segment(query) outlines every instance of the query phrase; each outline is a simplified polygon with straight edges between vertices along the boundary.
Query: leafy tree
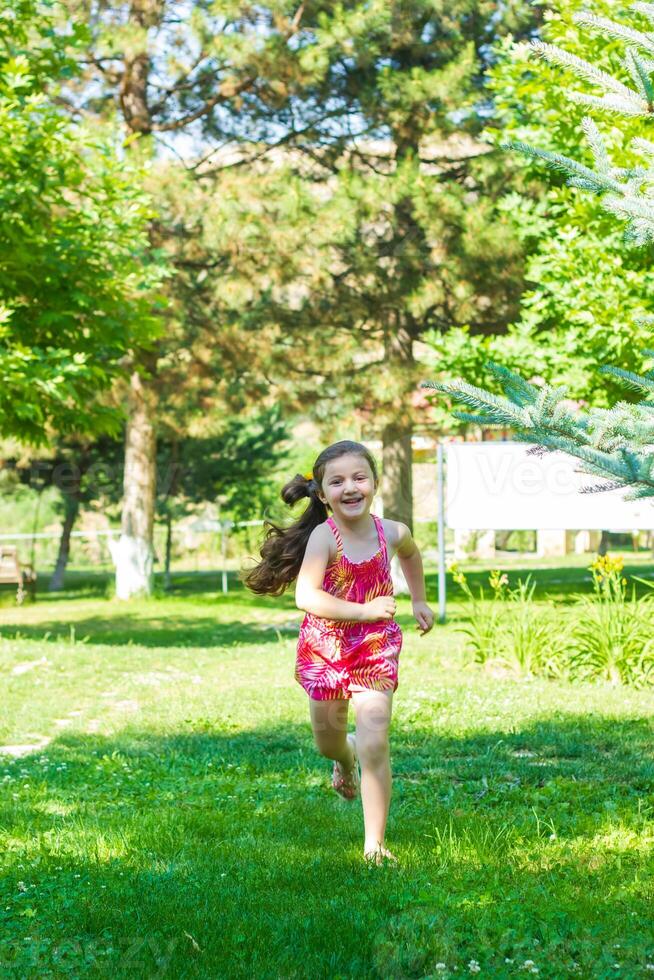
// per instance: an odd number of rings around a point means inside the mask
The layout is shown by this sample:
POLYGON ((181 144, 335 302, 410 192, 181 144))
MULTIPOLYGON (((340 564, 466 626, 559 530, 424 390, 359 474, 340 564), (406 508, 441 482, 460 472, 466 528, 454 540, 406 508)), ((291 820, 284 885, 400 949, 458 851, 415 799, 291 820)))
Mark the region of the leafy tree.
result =
POLYGON ((48 459, 38 459, 38 472, 41 482, 54 487, 59 491, 59 509, 62 519, 62 527, 54 569, 48 584, 48 590, 53 592, 62 590, 70 553, 71 535, 82 507, 102 508, 103 513, 119 504, 120 498, 120 475, 122 464, 122 441, 106 436, 94 439, 56 439, 53 447, 55 454, 48 459))
MULTIPOLYGON (((640 349, 648 343, 648 329, 640 319, 649 312, 654 276, 654 249, 624 242, 621 232, 598 198, 566 184, 563 174, 551 173, 549 185, 543 183, 543 167, 538 161, 526 158, 511 192, 502 202, 519 234, 527 255, 525 274, 527 286, 520 299, 520 316, 503 335, 489 337, 461 327, 444 334, 427 334, 425 339, 431 351, 423 360, 442 378, 455 372, 476 379, 479 386, 492 388, 495 380, 484 364, 490 359, 532 377, 548 377, 568 386, 579 400, 605 406, 624 394, 617 383, 592 371, 598 356, 637 371, 640 349), (624 324, 616 331, 615 322, 624 324)), ((534 71, 533 53, 526 44, 502 38, 497 45, 498 59, 489 72, 489 87, 493 97, 494 117, 485 135, 495 146, 512 139, 570 154, 578 152, 583 163, 593 163, 590 148, 577 146, 585 109, 573 103, 561 111, 560 90, 575 83, 574 73, 560 65, 543 62, 539 71, 534 71)), ((572 55, 584 55, 593 65, 607 71, 613 70, 621 43, 593 36, 576 24, 572 15, 582 9, 583 0, 564 3, 554 0, 548 6, 540 35, 546 43, 563 44, 572 55)), ((647 135, 648 121, 640 116, 626 119, 624 133, 611 126, 605 132, 608 151, 626 153, 634 163, 637 156, 624 147, 624 140, 647 135)), ((613 4, 600 0, 595 5, 596 13, 608 14, 613 4)), ((442 423, 451 426, 452 420, 443 406, 442 423)), ((646 18, 636 14, 635 26, 647 26, 646 18)))
MULTIPOLYGON (((448 394, 475 411, 455 414, 485 424, 510 425, 520 437, 550 450, 559 449, 581 458, 588 473, 609 478, 613 487, 628 487, 628 497, 654 496, 651 447, 652 439, 651 395, 654 391, 654 370, 640 374, 613 366, 605 366, 600 370, 642 396, 636 405, 621 401, 609 409, 595 408, 584 414, 573 411, 566 402, 564 389, 532 385, 517 374, 497 365, 492 368, 504 392, 500 397, 461 380, 426 384, 448 394)), ((652 199, 654 143, 637 136, 631 148, 645 158, 645 164, 614 166, 599 128, 589 116, 582 123, 594 160, 590 167, 556 151, 519 144, 521 150, 567 175, 569 184, 599 195, 604 208, 626 221, 626 239, 645 246, 654 240, 654 211, 652 199)), ((626 81, 604 72, 592 64, 556 47, 540 47, 541 53, 551 61, 564 65, 595 88, 594 93, 574 92, 575 102, 631 117, 649 117, 654 107, 654 87, 652 80, 654 45, 650 34, 601 16, 585 13, 577 16, 577 22, 607 38, 616 38, 627 42, 623 66, 626 81)), ((654 4, 637 3, 633 9, 654 22, 654 4)))
MULTIPOLYGON (((535 375, 557 378, 557 383, 569 385, 577 397, 605 407, 622 394, 619 385, 608 378, 601 379, 592 369, 598 357, 638 370, 639 349, 647 344, 647 329, 639 319, 649 312, 654 283, 654 249, 624 242, 619 228, 597 198, 567 184, 563 176, 552 173, 548 192, 544 196, 538 182, 533 203, 513 201, 524 236, 538 235, 539 246, 527 262, 526 276, 531 285, 521 298, 521 318, 515 330, 510 328, 507 337, 533 338, 535 375)), ((496 140, 518 141, 578 157, 581 162, 593 165, 591 148, 578 143, 586 107, 573 101, 561 112, 560 90, 574 86, 578 79, 566 65, 543 61, 538 72, 533 71, 533 60, 524 44, 514 44, 493 69, 490 83, 501 127, 496 140)), ((599 37, 574 21, 574 14, 584 9, 583 0, 557 1, 547 15, 542 34, 543 42, 564 47, 571 56, 583 57, 597 69, 613 72, 619 61, 621 41, 599 37)), ((643 116, 630 116, 620 129, 607 124, 603 137, 609 153, 620 152, 623 162, 637 163, 636 155, 627 147, 632 139, 648 135, 648 120, 643 116)), ((503 355, 499 343, 491 357, 526 371, 531 366, 528 358, 520 364, 503 355)), ((595 0, 594 14, 608 16, 616 6, 606 0, 595 0)), ((531 181, 542 173, 542 167, 527 158, 525 176, 531 181)), ((647 18, 635 12, 632 26, 648 30, 647 18)))
POLYGON ((152 287, 160 273, 156 266, 143 261, 149 208, 134 169, 117 160, 110 142, 85 128, 72 125, 56 103, 58 86, 74 73, 74 63, 65 50, 80 40, 78 30, 63 34, 54 30, 52 10, 37 0, 21 0, 0 12, 0 249, 0 434, 42 443, 52 427, 62 432, 117 431, 121 417, 97 396, 110 388, 126 349, 135 343, 147 346, 155 328, 150 311, 152 287))
MULTIPOLYGON (((188 4, 183 20, 175 0, 133 0, 96 5, 89 0, 65 0, 70 16, 89 23, 92 32, 83 61, 85 70, 81 85, 71 85, 67 100, 72 110, 108 117, 117 112, 126 132, 126 143, 139 158, 150 158, 162 149, 185 157, 189 168, 206 170, 221 146, 236 142, 250 145, 254 154, 293 134, 289 116, 280 121, 280 111, 298 85, 311 86, 324 70, 320 60, 305 58, 299 32, 307 30, 304 23, 326 17, 331 6, 323 3, 299 4, 277 0, 264 6, 226 0, 208 4, 200 0, 188 4)), ((153 350, 134 345, 132 354, 125 456, 125 477, 121 543, 114 553, 117 566, 117 594, 122 597, 152 588, 152 537, 156 489, 156 431, 159 411, 161 372, 180 363, 177 351, 191 351, 185 335, 189 320, 174 301, 165 314, 165 339, 153 350)), ((175 271, 196 269, 196 275, 220 272, 221 264, 204 255, 193 257, 187 254, 175 271)), ((180 229, 153 222, 150 235, 155 246, 168 247, 177 232, 184 236, 187 223, 183 218, 180 229)), ((177 296, 178 277, 169 282, 169 296, 177 296)), ((205 366, 210 333, 204 328, 205 366)), ((318 107, 317 116, 329 114, 328 110, 318 107)))
POLYGON ((240 338, 263 340, 268 363, 265 377, 310 409, 316 418, 335 425, 338 415, 358 413, 368 431, 383 436, 383 494, 387 513, 411 524, 411 458, 412 410, 406 405, 417 380, 416 343, 427 333, 474 321, 481 332, 501 331, 516 314, 522 279, 522 251, 507 213, 497 205, 506 188, 506 175, 476 138, 484 125, 479 111, 489 38, 510 26, 522 31, 530 19, 521 4, 506 10, 500 22, 489 4, 469 2, 444 5, 426 1, 409 4, 349 4, 322 18, 311 35, 301 34, 305 58, 321 59, 326 66, 313 91, 300 91, 293 102, 306 126, 293 136, 293 150, 270 158, 266 172, 244 167, 227 179, 221 174, 221 195, 215 206, 216 222, 232 233, 222 238, 233 246, 217 289, 221 319, 238 324, 240 338), (340 120, 319 119, 312 98, 340 120))
POLYGON ((47 449, 43 446, 31 453, 24 448, 17 454, 13 454, 9 446, 5 446, 2 464, 2 472, 13 476, 40 494, 47 489, 55 491, 51 504, 53 517, 61 516, 62 527, 54 569, 48 585, 49 591, 58 591, 64 588, 64 578, 70 554, 72 532, 81 508, 85 506, 101 507, 104 512, 117 506, 120 500, 122 461, 122 441, 109 435, 92 437, 74 436, 53 436, 47 449))
MULTIPOLYGON (((200 504, 220 498, 225 513, 237 520, 258 519, 271 501, 270 484, 272 475, 287 456, 288 432, 277 407, 211 426, 212 435, 168 434, 158 441, 157 466, 157 515, 167 527, 164 578, 169 585, 172 522, 195 511, 200 504)), ((22 451, 20 459, 10 453, 3 460, 2 473, 41 491, 51 487, 58 491, 58 509, 62 518, 62 529, 56 562, 48 587, 50 592, 62 589, 70 552, 71 534, 82 507, 94 507, 112 511, 120 504, 123 460, 122 441, 105 436, 96 439, 56 438, 49 455, 42 450, 32 457, 22 451)))

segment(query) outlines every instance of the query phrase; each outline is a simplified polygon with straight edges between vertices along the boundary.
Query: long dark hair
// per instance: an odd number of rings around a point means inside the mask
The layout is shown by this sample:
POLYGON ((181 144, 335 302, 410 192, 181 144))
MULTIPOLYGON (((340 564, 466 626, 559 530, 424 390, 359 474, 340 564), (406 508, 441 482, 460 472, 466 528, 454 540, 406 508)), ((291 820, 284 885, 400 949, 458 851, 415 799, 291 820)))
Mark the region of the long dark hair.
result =
POLYGON ((282 489, 281 497, 290 507, 303 497, 309 497, 309 504, 300 517, 288 527, 279 527, 271 522, 266 522, 265 539, 260 550, 261 560, 243 579, 248 588, 257 594, 281 595, 298 574, 303 560, 308 540, 313 530, 328 518, 328 509, 319 496, 327 463, 345 455, 355 455, 363 457, 369 464, 376 485, 378 479, 376 463, 368 449, 360 443, 344 440, 331 445, 321 452, 314 463, 311 478, 297 473, 282 489))

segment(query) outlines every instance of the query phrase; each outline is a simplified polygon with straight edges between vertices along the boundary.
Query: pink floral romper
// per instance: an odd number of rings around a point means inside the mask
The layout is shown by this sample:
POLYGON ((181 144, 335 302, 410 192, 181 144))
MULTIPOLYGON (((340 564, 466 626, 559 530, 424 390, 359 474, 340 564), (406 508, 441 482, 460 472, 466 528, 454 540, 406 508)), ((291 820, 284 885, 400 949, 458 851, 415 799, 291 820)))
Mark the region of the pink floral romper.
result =
MULTIPOLYGON (((337 621, 321 618, 308 613, 301 624, 297 652, 295 677, 311 698, 317 700, 350 699, 352 691, 359 689, 394 691, 398 685, 398 660, 402 644, 402 632, 393 619, 373 622, 337 621)), ((372 514, 379 540, 379 549, 372 557, 361 562, 353 562, 344 555, 342 537, 332 517, 326 521, 336 539, 337 551, 335 559, 326 569, 322 589, 339 598, 352 602, 364 603, 382 595, 393 595, 390 565, 382 521, 372 514)))

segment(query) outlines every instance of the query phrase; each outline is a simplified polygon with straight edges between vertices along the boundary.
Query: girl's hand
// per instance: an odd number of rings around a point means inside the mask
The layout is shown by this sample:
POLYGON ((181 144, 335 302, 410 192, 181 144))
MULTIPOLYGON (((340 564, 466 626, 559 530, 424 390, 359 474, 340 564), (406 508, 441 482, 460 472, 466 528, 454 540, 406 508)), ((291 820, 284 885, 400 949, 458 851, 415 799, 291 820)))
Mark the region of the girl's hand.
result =
POLYGON ((417 627, 423 636, 432 629, 434 621, 434 616, 432 611, 426 602, 413 602, 413 613, 417 623, 417 627))
POLYGON ((363 613, 362 620, 368 622, 373 622, 379 620, 388 620, 392 619, 396 611, 396 599, 392 596, 379 596, 363 605, 363 613))

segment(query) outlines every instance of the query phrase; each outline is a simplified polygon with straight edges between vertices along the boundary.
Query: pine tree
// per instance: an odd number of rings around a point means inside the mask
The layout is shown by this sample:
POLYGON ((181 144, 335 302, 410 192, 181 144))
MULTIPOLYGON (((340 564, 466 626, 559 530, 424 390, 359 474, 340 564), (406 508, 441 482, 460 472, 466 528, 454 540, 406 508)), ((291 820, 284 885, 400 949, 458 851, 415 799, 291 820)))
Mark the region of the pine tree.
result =
MULTIPOLYGON (((267 208, 277 241, 285 225, 296 246, 290 255, 280 251, 282 271, 272 255, 266 262, 272 288, 263 290, 244 318, 252 330, 275 323, 280 331, 271 348, 270 374, 283 374, 319 418, 337 406, 362 436, 382 438, 382 493, 386 515, 412 525, 411 449, 414 418, 411 396, 418 380, 419 343, 429 330, 445 331, 474 319, 482 332, 501 332, 516 314, 523 281, 523 252, 498 201, 507 191, 507 168, 499 170, 497 156, 478 138, 485 122, 482 111, 489 39, 513 29, 519 34, 531 26, 531 12, 520 2, 504 9, 500 17, 494 7, 478 0, 458 0, 447 5, 430 0, 407 2, 340 5, 311 44, 328 63, 314 97, 319 104, 330 105, 339 121, 308 127, 287 159, 298 195, 294 207, 288 195, 272 194, 267 208)), ((251 234, 241 241, 241 254, 261 246, 251 234)), ((302 99, 301 118, 314 117, 309 99, 302 99)))
MULTIPOLYGON (((651 452, 654 435, 654 368, 639 374, 606 364, 599 369, 643 397, 636 403, 621 401, 609 409, 593 409, 581 413, 571 406, 565 389, 546 385, 539 387, 506 368, 496 364, 489 365, 502 393, 498 395, 460 379, 442 382, 424 382, 422 386, 440 391, 473 411, 454 411, 456 418, 482 425, 510 426, 519 439, 535 444, 543 451, 561 450, 579 458, 588 474, 608 479, 610 488, 627 488, 627 498, 654 496, 654 457, 651 452)), ((584 117, 583 129, 595 162, 592 168, 562 154, 515 142, 512 147, 565 174, 569 184, 599 195, 605 209, 626 222, 625 238, 641 245, 654 242, 654 143, 639 137, 632 141, 633 149, 641 153, 643 165, 623 167, 615 165, 607 152, 600 128, 591 117, 584 117)), ((534 51, 552 63, 562 65, 596 89, 592 92, 578 91, 566 93, 575 102, 616 115, 650 117, 654 112, 654 36, 605 17, 585 13, 576 15, 575 21, 607 39, 625 40, 624 81, 555 46, 534 42, 534 51)), ((639 2, 631 6, 654 23, 654 4, 639 2)), ((654 351, 644 350, 644 356, 654 358, 654 351)))

